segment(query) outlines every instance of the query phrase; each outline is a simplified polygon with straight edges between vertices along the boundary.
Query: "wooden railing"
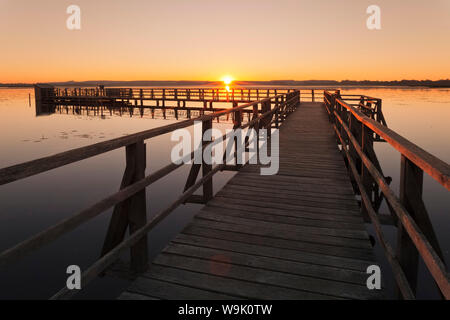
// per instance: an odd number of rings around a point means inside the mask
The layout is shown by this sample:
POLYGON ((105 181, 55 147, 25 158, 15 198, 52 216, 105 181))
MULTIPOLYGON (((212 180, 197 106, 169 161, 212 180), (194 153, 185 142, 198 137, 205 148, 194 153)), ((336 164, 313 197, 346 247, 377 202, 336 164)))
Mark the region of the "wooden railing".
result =
MULTIPOLYGON (((214 118, 232 113, 234 121, 234 129, 240 128, 269 129, 266 143, 270 143, 270 128, 279 126, 284 120, 299 104, 299 91, 289 92, 214 113, 204 115, 195 119, 191 119, 79 148, 6 168, 0 170, 0 185, 26 178, 34 175, 120 148, 126 147, 126 168, 119 191, 105 198, 89 207, 6 250, 0 253, 0 266, 7 264, 54 241, 110 208, 114 208, 100 258, 82 273, 81 280, 84 286, 106 270, 125 250, 130 249, 131 267, 136 272, 144 271, 148 264, 146 235, 156 225, 181 204, 188 202, 205 203, 213 197, 212 176, 222 170, 237 170, 239 166, 236 152, 234 156, 234 165, 227 165, 227 162, 213 166, 204 162, 192 165, 183 193, 167 208, 157 213, 147 222, 145 188, 183 165, 172 163, 146 176, 145 174, 146 156, 145 140, 169 133, 175 130, 192 126, 195 121, 202 121, 202 132, 212 128, 214 118), (243 124, 243 110, 250 108, 253 112, 253 117, 247 122, 243 124), (192 194, 202 186, 204 195, 198 197, 192 194), (129 227, 130 235, 125 239, 126 228, 129 227), (202 176, 200 180, 196 181, 201 168, 202 176)), ((69 297, 75 293, 65 287, 51 298, 57 299, 69 297)), ((204 141, 202 147, 215 144, 221 139, 211 141, 204 141)), ((233 133, 228 133, 222 137, 224 142, 233 133)), ((183 160, 193 159, 194 151, 183 160)))
POLYGON ((257 101, 266 98, 295 91, 295 89, 283 88, 276 89, 270 88, 203 88, 53 88, 50 96, 59 97, 106 97, 118 99, 139 100, 157 100, 155 99, 170 101, 184 100, 191 101, 257 101))
MULTIPOLYGON (((317 101, 323 101, 323 90, 315 89, 269 88, 241 88, 237 87, 225 88, 106 88, 102 87, 92 88, 61 88, 49 86, 37 86, 35 87, 36 105, 36 115, 40 115, 57 112, 64 113, 80 114, 84 112, 88 114, 101 115, 117 113, 121 115, 128 114, 132 117, 137 111, 142 118, 147 111, 152 118, 158 117, 157 110, 164 119, 172 115, 175 119, 183 118, 190 119, 208 112, 215 112, 224 110, 239 103, 258 101, 262 99, 296 91, 299 95, 302 102, 317 101)), ((253 110, 243 110, 249 118, 253 110)))
POLYGON ((310 101, 315 102, 323 100, 323 94, 324 90, 320 89, 273 88, 247 88, 242 87, 220 88, 114 88, 103 88, 98 87, 94 88, 60 88, 56 87, 50 88, 46 87, 45 99, 49 101, 58 98, 73 98, 77 97, 77 99, 88 98, 105 97, 115 99, 143 101, 148 100, 183 101, 192 101, 219 102, 236 101, 245 102, 257 101, 266 98, 295 91, 300 92, 302 101, 310 101))
MULTIPOLYGON (((427 213, 422 197, 423 187, 423 171, 428 174, 448 190, 450 190, 450 166, 422 149, 383 125, 382 120, 376 121, 376 112, 369 111, 360 104, 375 103, 379 100, 370 97, 358 98, 361 102, 355 106, 344 101, 339 91, 334 92, 324 92, 324 102, 338 140, 346 157, 351 176, 356 181, 361 197, 363 214, 368 215, 373 224, 376 235, 391 267, 401 296, 406 299, 412 299, 416 296, 419 254, 434 279, 444 299, 450 299, 450 291, 449 278, 440 248, 427 213), (374 155, 373 142, 376 136, 387 142, 401 154, 401 164, 400 195, 396 195, 383 175, 381 167, 374 155), (374 195, 377 188, 380 189, 397 224, 398 239, 396 252, 385 238, 381 226, 379 216, 374 208, 374 195)), ((347 101, 349 96, 344 96, 347 101)))
POLYGON ((342 94, 341 99, 347 102, 353 102, 347 104, 355 107, 360 111, 369 117, 373 119, 386 126, 387 124, 382 111, 382 99, 372 97, 363 95, 358 95, 342 94), (352 103, 357 102, 359 103, 352 103))

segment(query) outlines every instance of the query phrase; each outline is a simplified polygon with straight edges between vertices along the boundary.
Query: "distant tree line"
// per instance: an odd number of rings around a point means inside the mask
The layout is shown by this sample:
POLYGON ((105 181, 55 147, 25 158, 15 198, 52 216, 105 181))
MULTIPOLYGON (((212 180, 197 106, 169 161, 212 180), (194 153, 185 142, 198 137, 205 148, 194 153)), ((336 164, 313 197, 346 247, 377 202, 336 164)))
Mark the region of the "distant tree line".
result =
MULTIPOLYGON (((256 86, 260 85, 295 86, 400 86, 415 87, 450 88, 450 79, 440 80, 435 81, 431 80, 406 80, 384 81, 362 80, 363 81, 347 80, 338 81, 334 80, 306 80, 302 81, 292 80, 251 81, 235 81, 235 84, 240 85, 252 85, 256 86)), ((73 81, 68 81, 66 82, 50 82, 46 84, 57 86, 69 86, 94 87, 99 85, 110 86, 189 86, 220 85, 223 83, 219 81, 85 81, 81 82, 73 81)), ((32 87, 34 84, 24 83, 0 83, 0 87, 32 87)))

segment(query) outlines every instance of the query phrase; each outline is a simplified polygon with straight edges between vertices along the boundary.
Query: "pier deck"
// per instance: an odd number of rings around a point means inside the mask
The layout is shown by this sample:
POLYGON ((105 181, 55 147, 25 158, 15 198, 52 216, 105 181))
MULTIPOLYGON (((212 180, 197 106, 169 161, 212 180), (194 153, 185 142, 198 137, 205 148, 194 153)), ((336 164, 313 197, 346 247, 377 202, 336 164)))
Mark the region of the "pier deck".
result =
POLYGON ((300 107, 287 118, 280 130, 280 169, 277 175, 261 176, 256 165, 246 165, 203 207, 188 226, 156 257, 147 271, 136 279, 119 299, 356 299, 375 299, 381 297, 380 291, 366 289, 367 266, 374 264, 373 249, 363 222, 342 156, 339 151, 334 134, 323 103, 302 103, 300 107))
MULTIPOLYGON (((450 299, 450 281, 442 251, 423 198, 424 173, 450 191, 450 166, 387 127, 382 111, 382 99, 316 89, 269 88, 211 89, 199 88, 178 89, 162 88, 74 88, 66 89, 36 86, 36 114, 55 111, 64 99, 66 113, 81 113, 83 107, 101 116, 104 110, 134 113, 137 107, 142 118, 145 108, 149 108, 152 116, 155 110, 172 111, 176 119, 183 116, 186 120, 74 149, 0 169, 0 186, 119 149, 125 149, 126 165, 119 190, 0 253, 0 267, 9 264, 53 242, 108 210, 113 208, 99 258, 80 275, 83 287, 101 275, 133 276, 133 282, 118 298, 127 299, 376 299, 385 297, 385 290, 368 290, 366 283, 368 278, 367 267, 375 263, 372 242, 382 249, 395 281, 397 298, 416 299, 420 257, 444 299, 450 299), (234 129, 257 128, 261 129, 280 128, 280 168, 277 175, 262 176, 257 165, 238 166, 238 151, 232 155, 235 164, 217 164, 213 166, 205 161, 192 164, 182 193, 169 205, 147 219, 146 188, 181 167, 183 163, 171 163, 146 175, 146 141, 180 129, 191 127, 199 120, 204 134, 221 118, 232 120, 234 129), (183 203, 201 203, 205 205, 185 228, 149 264, 147 234, 183 203), (400 154, 399 191, 391 189, 392 177, 386 176, 377 157, 374 143, 385 143, 400 154), (239 171, 217 194, 213 195, 213 175, 224 170, 239 171), (384 224, 394 227, 395 237, 385 235, 384 224), (364 223, 369 223, 376 237, 370 239, 364 223), (126 251, 130 254, 129 262, 120 260, 126 251), (116 101, 104 106, 105 96, 116 101), (388 213, 379 211, 383 203, 387 204, 388 213), (229 103, 229 108, 212 104, 229 103), (171 106, 165 104, 166 100, 173 102, 171 106)), ((51 299, 68 299, 77 294, 78 290, 70 290, 65 284, 51 299)), ((201 147, 205 150, 217 141, 203 139, 201 147)))

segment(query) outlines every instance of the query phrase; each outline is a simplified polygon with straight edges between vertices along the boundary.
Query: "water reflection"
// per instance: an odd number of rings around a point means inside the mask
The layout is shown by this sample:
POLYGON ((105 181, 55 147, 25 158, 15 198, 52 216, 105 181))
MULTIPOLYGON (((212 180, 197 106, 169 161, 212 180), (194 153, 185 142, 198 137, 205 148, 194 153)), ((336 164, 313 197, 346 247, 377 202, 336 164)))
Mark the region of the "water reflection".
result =
MULTIPOLYGON (((4 186, 0 186, 0 251, 16 243, 116 191, 123 173, 125 151, 121 149, 4 186)), ((71 115, 57 113, 37 118, 34 113, 34 105, 28 106, 30 92, 34 101, 32 89, 0 89, 0 148, 0 167, 3 167, 98 142, 168 124, 177 120, 171 118, 166 120, 113 115, 96 116, 83 114, 71 115)), ((0 271, 0 298, 47 298, 59 289, 65 281, 65 267, 70 264, 77 264, 84 268, 98 258, 111 212, 105 212, 94 220, 45 248, 0 271)), ((343 94, 362 94, 383 99, 383 111, 389 127, 446 162, 450 162, 450 151, 448 147, 450 108, 450 89, 341 88, 343 94)), ((446 260, 450 261, 449 205, 450 200, 445 189, 425 174, 424 187, 424 199, 446 260)), ((148 209, 150 216, 168 205, 182 190, 189 168, 183 167, 163 180, 148 188, 148 209)), ((198 209, 199 205, 189 204, 178 209, 148 236, 152 257, 188 222, 198 209)), ((147 173, 160 168, 170 162, 170 143, 168 134, 147 142, 147 173)), ((386 143, 376 143, 376 151, 385 175, 394 177, 391 185, 398 193, 400 154, 386 143)), ((114 298, 128 283, 121 280, 105 278, 94 281, 80 297, 91 297, 114 298)), ((418 291, 424 293, 418 298, 429 298, 436 297, 431 279, 422 265, 418 291)), ((232 174, 222 172, 214 181, 215 190, 219 189, 232 174)), ((384 263, 382 267, 385 284, 392 290, 393 279, 387 271, 389 267, 384 263)), ((385 227, 393 243, 395 243, 393 227, 385 227)), ((379 211, 388 213, 387 207, 384 203, 379 211)), ((378 250, 376 254, 382 257, 382 251, 378 250)))

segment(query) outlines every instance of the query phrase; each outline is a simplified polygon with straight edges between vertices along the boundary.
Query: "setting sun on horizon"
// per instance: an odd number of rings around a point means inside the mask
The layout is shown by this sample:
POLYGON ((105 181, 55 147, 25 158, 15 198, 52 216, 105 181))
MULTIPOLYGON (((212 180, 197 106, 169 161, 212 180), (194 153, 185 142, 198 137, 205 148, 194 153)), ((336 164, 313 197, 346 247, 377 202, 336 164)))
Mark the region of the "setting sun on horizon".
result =
POLYGON ((229 86, 234 80, 231 76, 227 75, 223 77, 222 76, 222 81, 223 81, 225 85, 229 86))

